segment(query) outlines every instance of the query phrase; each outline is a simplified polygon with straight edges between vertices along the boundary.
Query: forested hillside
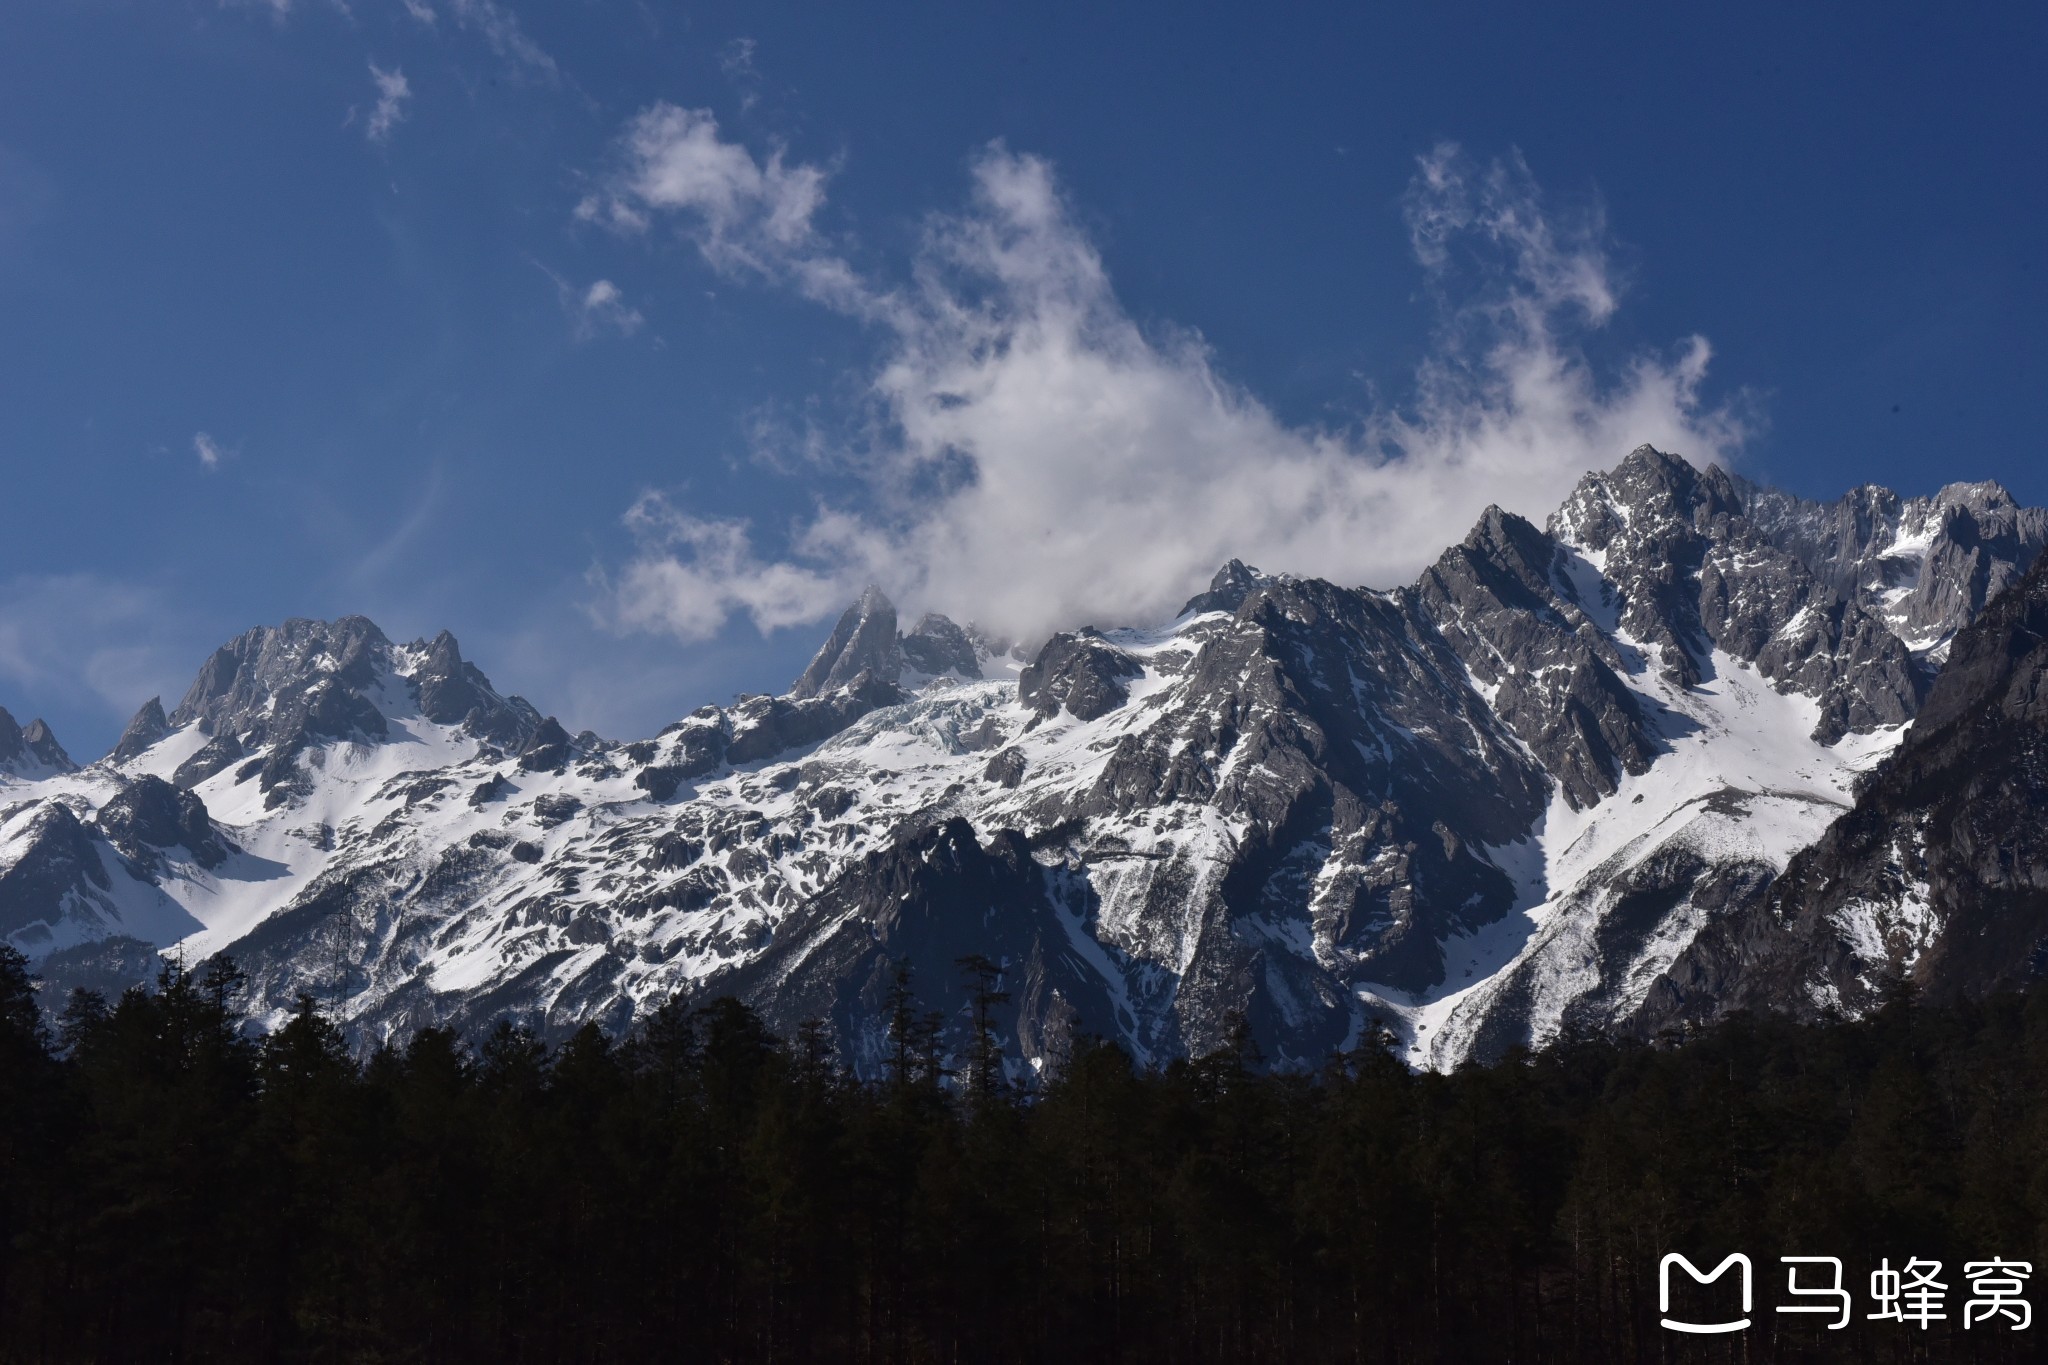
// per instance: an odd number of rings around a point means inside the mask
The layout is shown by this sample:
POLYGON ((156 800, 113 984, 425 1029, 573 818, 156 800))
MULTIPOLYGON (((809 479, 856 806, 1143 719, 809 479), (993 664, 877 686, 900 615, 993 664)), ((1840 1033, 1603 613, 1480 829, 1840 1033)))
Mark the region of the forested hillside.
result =
MULTIPOLYGON (((1269 1074, 1249 1045, 1143 1072, 1109 1044, 1080 1043, 1038 1084, 1008 1084, 988 1047, 945 1062, 907 981, 893 999, 889 1074, 871 1085, 849 1079, 813 1029, 781 1041, 736 1002, 663 1010, 629 1039, 588 1028, 552 1052, 510 1025, 473 1042, 432 1030, 358 1060, 312 1002, 267 1038, 244 1033, 233 969, 175 970, 110 1004, 81 993, 46 1038, 23 963, 7 953, 0 1091, 0 1359, 282 1361, 1239 1361, 2032 1360, 2037 1331, 1961 1325, 1966 1259, 2039 1260, 2048 1201, 2048 992, 1935 1010, 1899 993, 1866 1022, 1811 1025, 1739 1016, 1689 1039, 1644 1048, 1584 1037, 1449 1074, 1412 1073, 1377 1045, 1331 1060, 1316 1074, 1269 1074), (1658 1327, 1656 1265, 1671 1250, 1705 1266, 1738 1249, 1757 1262, 1756 1326, 1730 1338, 1684 1338, 1658 1327), (1944 1261, 1948 1317, 1928 1328, 1870 1319, 1864 1287, 1880 1256, 1944 1261), (1858 1307, 1847 1331, 1772 1312, 1788 1254, 1842 1256, 1858 1307)), ((984 963, 962 967, 992 1031, 1006 1012, 984 963)))

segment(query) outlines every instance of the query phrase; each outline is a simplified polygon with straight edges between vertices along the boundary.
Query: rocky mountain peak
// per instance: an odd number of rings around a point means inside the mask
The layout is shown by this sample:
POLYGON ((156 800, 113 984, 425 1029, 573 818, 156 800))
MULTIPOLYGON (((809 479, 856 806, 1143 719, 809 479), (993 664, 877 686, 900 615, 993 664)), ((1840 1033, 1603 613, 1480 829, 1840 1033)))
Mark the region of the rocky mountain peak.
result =
POLYGON ((870 585, 839 619, 829 638, 791 688, 788 696, 801 700, 854 685, 864 673, 891 684, 902 671, 904 660, 897 631, 897 614, 894 605, 878 586, 870 585))
POLYGON ((1265 581, 1265 576, 1239 559, 1233 558, 1214 575, 1207 591, 1192 598, 1182 607, 1181 615, 1220 611, 1234 613, 1247 597, 1265 581))
POLYGON ((542 722, 538 712, 522 698, 501 696, 480 669, 463 659, 455 637, 444 629, 429 643, 415 641, 408 649, 417 661, 408 679, 417 696, 422 716, 438 724, 459 724, 472 734, 510 752, 524 747, 542 722))
POLYGON ((22 744, 38 762, 56 771, 74 771, 78 766, 67 754, 46 722, 39 717, 33 720, 22 732, 22 744))
POLYGON ((1075 633, 1062 632, 1053 636, 1019 675, 1018 698, 1043 720, 1063 709, 1083 721, 1095 720, 1128 700, 1126 682, 1144 672, 1136 660, 1090 629, 1075 633))
POLYGON ((974 640, 966 630, 943 615, 928 613, 921 617, 912 630, 900 639, 901 653, 909 666, 923 673, 936 676, 951 673, 968 680, 982 677, 979 655, 974 640))
POLYGON ((38 717, 25 727, 19 725, 11 714, 0 707, 0 772, 23 776, 72 772, 77 768, 45 721, 38 717))
POLYGON ((366 617, 346 616, 330 623, 295 617, 276 627, 256 627, 215 651, 168 720, 176 728, 198 721, 208 735, 233 734, 244 740, 267 735, 276 713, 292 711, 294 701, 333 684, 358 694, 373 685, 380 670, 389 668, 391 645, 380 629, 366 617))
POLYGON ((2009 520, 2023 510, 2002 483, 1993 480, 1976 482, 1957 482, 1946 485, 1938 491, 1933 500, 1936 507, 1944 510, 1958 508, 1978 516, 2009 520))
POLYGON ((151 697, 135 714, 108 756, 113 763, 122 763, 137 757, 169 733, 171 729, 159 697, 151 697))
POLYGON ((1557 540, 1600 555, 1624 532, 1633 531, 1638 540, 1715 515, 1738 511, 1733 483, 1717 466, 1702 472, 1683 457, 1641 445, 1612 470, 1587 473, 1548 522, 1547 532, 1557 540))

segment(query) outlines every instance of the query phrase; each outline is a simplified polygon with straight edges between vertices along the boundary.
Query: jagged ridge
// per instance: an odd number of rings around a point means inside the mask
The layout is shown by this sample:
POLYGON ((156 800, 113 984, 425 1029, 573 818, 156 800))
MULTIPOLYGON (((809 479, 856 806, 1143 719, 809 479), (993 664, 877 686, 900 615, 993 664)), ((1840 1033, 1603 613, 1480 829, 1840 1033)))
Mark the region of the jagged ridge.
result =
POLYGON ((775 1020, 828 1016, 850 1056, 868 1056, 886 963, 908 956, 942 1003, 956 949, 1001 958, 1015 1005, 1005 1030, 1017 1066, 1039 1063, 1080 1027, 1156 1060, 1216 1045, 1241 1018, 1272 1060, 1311 1063, 1379 1017, 1403 1031, 1417 1060, 1441 1065, 1542 1039, 1564 1023, 1625 1024, 1696 937, 1752 913, 1788 859, 1848 806, 1856 777, 1896 744, 1961 629, 2038 555, 2048 520, 1986 484, 1915 500, 1863 488, 1832 504, 1808 503, 1646 448, 1582 484, 1543 528, 1495 508, 1409 587, 1380 593, 1226 565, 1176 622, 1153 630, 1063 631, 1026 659, 939 616, 903 632, 885 595, 864 593, 787 694, 698 709, 652 739, 623 744, 578 734, 494 689, 448 636, 397 647, 363 617, 256 629, 217 651, 174 712, 146 704, 112 754, 78 773, 38 772, 0 792, 0 929, 59 969, 110 934, 234 953, 250 971, 260 1011, 279 1012, 310 988, 367 1034, 515 1013, 555 1032, 594 1018, 616 1025, 673 992, 742 991, 775 1020))

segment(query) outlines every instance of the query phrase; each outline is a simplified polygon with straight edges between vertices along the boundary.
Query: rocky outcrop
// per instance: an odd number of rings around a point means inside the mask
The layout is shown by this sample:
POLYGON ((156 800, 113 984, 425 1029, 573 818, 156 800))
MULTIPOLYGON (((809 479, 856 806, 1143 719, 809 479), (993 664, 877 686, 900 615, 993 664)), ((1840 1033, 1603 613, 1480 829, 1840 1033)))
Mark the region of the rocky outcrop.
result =
POLYGON ((558 772, 564 769, 574 756, 571 737, 556 719, 551 716, 545 718, 533 731, 519 752, 517 765, 526 772, 558 772))
POLYGON ((159 698, 153 696, 137 712, 128 724, 108 757, 115 764, 124 763, 141 755, 150 747, 170 733, 171 729, 159 698))
POLYGON ((145 775, 135 779, 97 811, 94 822, 116 848, 133 861, 152 870, 164 850, 183 849, 199 867, 210 870, 226 861, 231 843, 216 830, 200 797, 156 777, 145 775))
POLYGON ((33 760, 47 770, 55 772, 74 772, 78 766, 65 751, 44 719, 36 718, 21 733, 22 746, 33 760))
POLYGON ((983 677, 979 657, 973 640, 964 629, 942 615, 928 613, 921 617, 912 631, 901 638, 900 647, 902 655, 909 666, 925 674, 936 676, 950 673, 965 680, 983 677))
POLYGON ((1490 507, 1463 543, 1449 550, 1420 577, 1416 590, 1417 605, 1491 697, 1492 707, 1558 782, 1573 808, 1588 806, 1614 791, 1621 774, 1646 772, 1658 745, 1637 695, 1621 677, 1629 668, 1617 643, 1599 629, 1589 611, 1603 611, 1611 604, 1578 600, 1598 580, 1574 572, 1563 547, 1523 519, 1490 507))
POLYGON ((1223 566, 1212 579, 1208 590, 1190 599, 1182 608, 1182 616, 1212 612, 1235 613, 1244 600, 1266 580, 1256 569, 1246 565, 1242 560, 1232 559, 1223 566))
POLYGON ((240 740, 232 734, 223 734, 213 738, 177 767, 172 778, 173 785, 185 788, 196 786, 240 761, 247 755, 240 740))
POLYGON ((522 698, 500 696, 477 666, 463 660, 454 635, 442 630, 429 645, 412 647, 423 655, 410 677, 423 717, 436 723, 462 726, 464 730, 508 752, 521 752, 541 724, 541 716, 522 698))
POLYGON ((907 698, 895 685, 863 672, 854 685, 824 696, 797 698, 749 698, 731 711, 731 736, 723 757, 732 764, 751 763, 825 740, 877 708, 899 704, 907 698))
POLYGON ((284 734, 315 705, 309 698, 315 692, 362 694, 376 683, 380 666, 389 659, 390 642, 369 619, 353 615, 331 623, 294 618, 277 627, 257 627, 220 648, 210 657, 169 720, 174 728, 197 722, 208 735, 233 734, 249 745, 270 742, 274 730, 284 734))
POLYGON ((856 686, 863 677, 893 685, 903 669, 903 655, 898 638, 896 609, 880 589, 872 586, 840 618, 829 638, 788 692, 793 700, 814 698, 834 690, 856 686))
POLYGON ((912 834, 850 866, 827 893, 798 911, 785 931, 745 968, 722 979, 719 987, 746 1000, 786 1037, 807 1019, 828 1021, 850 1060, 875 1073, 885 1063, 891 994, 900 967, 908 970, 917 1012, 936 1011, 948 1054, 965 1052, 972 984, 960 961, 976 955, 996 965, 1001 974, 992 984, 1012 997, 997 1019, 1014 1055, 1019 1035, 1036 1043, 1080 1030, 1108 1037, 1120 1031, 1110 991, 1061 918, 1059 878, 1033 860, 1026 840, 1013 831, 996 831, 984 842, 966 820, 956 818, 912 834))
POLYGON ((1651 649, 1665 676, 1687 687, 1701 683, 1713 648, 1757 669, 1784 690, 1814 696, 1823 707, 1814 735, 1823 742, 1906 722, 1915 714, 1938 662, 1938 650, 1951 631, 2028 565, 2048 537, 2048 516, 2016 508, 1996 485, 1956 485, 1934 498, 1904 502, 1882 490, 1858 489, 1832 505, 1807 502, 1736 479, 1717 467, 1701 472, 1677 458, 1644 446, 1609 473, 1589 476, 1551 519, 1551 535, 1605 576, 1618 629, 1651 649))
MULTIPOLYGON (((47 802, 29 818, 28 825, 12 838, 11 861, 0 873, 0 938, 13 939, 36 926, 46 939, 49 928, 74 906, 79 894, 94 889, 105 891, 111 886, 110 876, 101 862, 90 833, 69 806, 61 802, 47 802)), ((38 939, 30 938, 21 941, 33 949, 38 939)))
POLYGON ((1765 897, 1701 933, 1653 988, 1635 1023, 1647 1033, 1748 1009, 1859 1013, 1871 1008, 1893 981, 1911 981, 1932 998, 1976 996, 2028 982, 2048 971, 2048 802, 2048 563, 2037 563, 2021 584, 2000 596, 1955 638, 1945 667, 1901 746, 1866 783, 1852 808, 1812 847, 1796 856, 1765 897))
POLYGON ((1019 699, 1044 719, 1064 710, 1082 721, 1094 720, 1128 701, 1127 681, 1140 675, 1143 669, 1126 653, 1107 643, 1097 633, 1085 630, 1078 634, 1057 633, 1040 649, 1034 661, 1019 674, 1019 699))
POLYGON ((0 708, 0 774, 35 777, 75 771, 77 766, 66 753, 45 721, 38 717, 23 728, 4 708, 0 708))

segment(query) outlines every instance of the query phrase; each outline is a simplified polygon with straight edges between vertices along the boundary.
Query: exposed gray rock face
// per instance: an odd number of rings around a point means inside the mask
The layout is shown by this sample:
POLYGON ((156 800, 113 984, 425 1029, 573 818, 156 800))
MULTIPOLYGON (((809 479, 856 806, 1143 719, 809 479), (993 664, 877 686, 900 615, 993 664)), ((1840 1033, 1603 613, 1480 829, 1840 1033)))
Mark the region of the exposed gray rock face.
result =
POLYGON ((167 943, 201 927, 151 880, 150 869, 137 866, 107 839, 97 825, 81 819, 70 801, 53 799, 0 806, 0 938, 35 958, 81 940, 95 940, 118 934, 143 934, 167 943))
POLYGON ((1902 723, 1916 713, 1949 632, 2028 565, 2048 537, 2048 522, 2038 510, 2017 509, 1996 485, 1956 485, 1932 499, 1901 500, 1883 490, 1861 489, 1825 506, 1756 487, 1714 468, 1704 473, 1646 446, 1609 474, 1589 476, 1551 520, 1552 536, 1608 573, 1618 628, 1652 650, 1666 677, 1689 687, 1701 682, 1705 652, 1714 647, 1755 668, 1781 688, 1819 698, 1823 710, 1814 734, 1824 742, 1902 723))
POLYGON ((43 927, 54 922, 70 907, 65 903, 87 887, 105 891, 112 885, 86 827, 64 802, 47 802, 35 813, 20 840, 21 849, 11 865, 0 871, 0 936, 12 940, 32 926, 43 927))
POLYGON ((522 698, 500 696, 480 669, 462 659, 454 636, 444 629, 424 650, 424 658, 410 678, 417 695, 422 716, 439 724, 460 724, 466 731, 509 752, 521 751, 541 725, 541 716, 522 698))
POLYGON ((13 716, 4 707, 0 707, 0 772, 17 772, 26 766, 27 752, 22 739, 22 728, 13 716))
POLYGON ((2048 539, 2048 509, 2023 508, 1998 483, 1952 483, 1931 497, 1906 498, 1874 485, 1853 490, 1834 505, 1815 505, 1774 490, 1743 485, 1750 517, 1771 539, 1799 556, 1837 595, 1860 604, 1918 650, 1936 647, 1975 617, 1991 599, 2025 572, 2048 539))
POLYGON ((2040 521, 1979 490, 1910 501, 1865 488, 1831 504, 1810 503, 1644 447, 1609 472, 1587 476, 1541 534, 1494 513, 1417 583, 1418 603, 1554 781, 1571 818, 1552 810, 1546 821, 1582 831, 1562 854, 1550 847, 1534 927, 1505 964, 1467 967, 1486 976, 1446 1017, 1435 1019, 1427 1059, 1441 1065, 1543 1040, 1561 1026, 1615 1024, 1640 1009, 1651 984, 1703 927, 1750 911, 1793 851, 1848 802, 1856 762, 1830 751, 1871 752, 1915 714, 1946 648, 1946 636, 1910 634, 1907 591, 1952 604, 1969 600, 1958 573, 2000 584, 2039 551, 2040 521), (1810 755, 1793 761, 1784 736, 1745 750, 1716 739, 1784 711, 1770 694, 1811 700, 1810 755), (1985 552, 1986 566, 1934 549, 1946 522, 1985 552), (1972 537, 1963 521, 1972 505, 2003 528, 2004 537, 1972 537), (1632 782, 1624 802, 1658 801, 1645 820, 1604 805, 1632 782), (1669 756, 1670 772, 1696 772, 1679 787, 1650 777, 1669 756), (1717 783, 1700 765, 1729 765, 1717 783))
POLYGON ((1936 1000, 1978 995, 2035 980, 2048 970, 2048 703, 2048 563, 2037 561, 2031 572, 1954 638, 1948 662, 1901 747, 1871 777, 1854 804, 1812 847, 1797 855, 1769 891, 1699 934, 1652 990, 1635 1022, 1644 1033, 1699 1022, 1742 1009, 1861 1013, 1874 1005, 1889 982, 1909 979, 1936 1000))
POLYGON ((368 618, 351 616, 329 623, 294 618, 277 627, 257 627, 216 650, 169 719, 176 728, 197 721, 208 735, 234 734, 250 747, 280 738, 305 725, 308 713, 320 708, 322 721, 346 727, 352 709, 346 701, 317 701, 313 694, 360 696, 376 684, 381 666, 387 664, 391 644, 368 618))
POLYGON ((573 758, 572 741, 566 731, 554 717, 546 717, 531 734, 519 754, 519 768, 529 772, 562 771, 573 758))
POLYGON ((238 738, 231 734, 216 736, 175 769, 172 780, 174 785, 184 788, 193 787, 234 765, 246 756, 246 751, 238 738))
POLYGON ((59 772, 76 771, 77 765, 64 750, 45 721, 37 717, 21 733, 22 745, 31 757, 45 768, 59 772))
POLYGON ((1458 659, 1403 598, 1348 590, 1315 580, 1270 580, 1242 600, 1233 618, 1205 633, 1156 721, 1121 737, 1091 788, 1059 813, 1103 830, 1091 842, 1097 858, 1134 845, 1126 832, 1164 811, 1181 823, 1205 808, 1235 833, 1211 894, 1190 896, 1204 869, 1178 849, 1147 879, 1137 922, 1176 927, 1186 964, 1174 1010, 1178 1041, 1187 1046, 1218 1045, 1233 1011, 1247 1017, 1272 1055, 1312 1056, 1342 1040, 1358 1017, 1349 982, 1372 981, 1421 990, 1443 979, 1442 939, 1499 918, 1513 901, 1513 883, 1482 850, 1517 837, 1544 807, 1544 775, 1470 686, 1458 659), (1310 944, 1309 953, 1282 952, 1279 943, 1310 944))
POLYGON ((751 763, 827 739, 875 708, 900 704, 907 697, 894 685, 863 668, 853 684, 827 695, 787 698, 749 698, 730 712, 731 736, 723 757, 732 764, 751 763))
POLYGON ((903 654, 898 640, 896 608, 878 588, 871 586, 840 618, 828 640, 790 690, 789 697, 798 700, 813 698, 836 689, 855 686, 864 675, 893 685, 903 669, 903 654))
POLYGON ((1614 791, 1620 774, 1646 772, 1658 744, 1641 702, 1621 676, 1629 670, 1620 646, 1598 627, 1579 597, 1573 568, 1563 547, 1523 519, 1490 507, 1467 539, 1424 572, 1415 590, 1419 607, 1482 687, 1492 689, 1492 707, 1559 783, 1574 809, 1589 806, 1614 791))
POLYGON ((1190 599, 1182 608, 1182 615, 1212 612, 1234 613, 1246 598, 1266 580, 1257 570, 1235 558, 1225 564, 1213 578, 1208 590, 1190 599))
POLYGON ((984 779, 1012 789, 1020 784, 1027 768, 1027 760, 1021 751, 1013 748, 1003 750, 992 757, 983 772, 984 779))
POLYGON ((174 728, 197 722, 204 733, 217 738, 232 737, 248 752, 267 747, 285 756, 265 787, 281 779, 281 767, 309 745, 345 738, 372 744, 390 737, 385 708, 402 707, 409 696, 425 720, 456 725, 510 753, 524 749, 542 719, 523 698, 500 696, 481 672, 462 659, 455 638, 444 630, 432 643, 417 642, 400 650, 366 617, 346 617, 331 623, 298 619, 249 631, 214 653, 167 722, 174 728))
POLYGON ((4 708, 0 708, 0 773, 21 776, 42 776, 75 771, 77 766, 65 752, 44 720, 37 718, 24 728, 4 708))
POLYGON ((635 752, 641 746, 629 746, 629 754, 645 765, 635 777, 636 784, 656 801, 668 801, 683 782, 710 774, 722 765, 732 734, 731 724, 722 708, 707 705, 685 720, 665 728, 658 740, 645 746, 645 752, 635 752))
POLYGON ((979 679, 983 675, 973 640, 964 629, 942 615, 927 613, 901 641, 901 653, 909 666, 929 675, 939 675, 951 672, 963 678, 979 679))
POLYGON ((108 757, 114 763, 124 763, 139 756, 151 746, 169 734, 171 729, 159 698, 153 696, 136 712, 108 757))
POLYGON ((182 847, 197 865, 208 870, 218 867, 228 856, 229 843, 216 830, 200 797, 153 776, 143 775, 99 808, 94 821, 112 844, 131 860, 153 870, 162 851, 182 847))
POLYGON ((1007 1022, 1035 1056, 1055 1049, 1076 1030, 1110 1037, 1119 1031, 1116 1005, 1103 978, 1079 948, 1062 914, 1062 875, 1035 862, 1025 839, 1013 831, 996 831, 984 846, 969 821, 957 817, 916 832, 852 865, 817 901, 797 911, 789 927, 746 966, 720 985, 756 1005, 771 1025, 789 1036, 807 1019, 828 1020, 850 1058, 872 1073, 886 1057, 889 998, 899 963, 910 967, 920 1007, 943 1014, 950 1051, 964 1051, 969 995, 958 961, 973 954, 1011 965, 1013 1008, 1007 1022))
POLYGON ((1143 669, 1127 654, 1107 643, 1090 630, 1077 634, 1056 634, 1038 653, 1034 661, 1019 676, 1019 698, 1044 718, 1064 709, 1081 720, 1094 720, 1128 701, 1127 680, 1141 675, 1143 669))

